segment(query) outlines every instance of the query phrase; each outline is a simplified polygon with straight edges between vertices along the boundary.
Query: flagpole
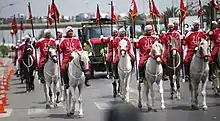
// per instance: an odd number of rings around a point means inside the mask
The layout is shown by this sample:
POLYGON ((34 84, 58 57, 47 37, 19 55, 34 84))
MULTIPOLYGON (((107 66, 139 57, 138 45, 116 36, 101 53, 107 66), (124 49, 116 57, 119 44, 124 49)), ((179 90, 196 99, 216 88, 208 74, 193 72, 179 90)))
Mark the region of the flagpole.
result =
MULTIPOLYGON (((55 26, 56 38, 57 42, 59 38, 58 37, 57 23, 57 15, 56 17, 57 13, 56 14, 57 10, 54 10, 54 20, 55 26)), ((61 69, 61 59, 59 58, 61 58, 59 53, 58 55, 59 66, 61 69)), ((62 87, 64 84, 61 72, 60 70, 61 82, 62 87)), ((51 7, 55 7, 53 5, 55 4, 54 1, 55 0, 52 0, 52 5, 51 7)), ((54 9, 55 8, 53 8, 53 9, 54 9)), ((58 46, 57 47, 58 49, 58 46)))
MULTIPOLYGON (((48 13, 47 18, 47 30, 49 27, 49 13, 48 13)), ((50 10, 50 5, 48 5, 48 11, 50 10)))
MULTIPOLYGON (((103 35, 102 27, 101 24, 100 20, 99 19, 99 23, 100 31, 101 35, 103 35)), ((99 9, 99 6, 97 3, 97 8, 99 9)), ((100 10, 99 10, 99 14, 100 14, 100 10)), ((101 15, 100 18, 98 18, 101 19, 101 15)))

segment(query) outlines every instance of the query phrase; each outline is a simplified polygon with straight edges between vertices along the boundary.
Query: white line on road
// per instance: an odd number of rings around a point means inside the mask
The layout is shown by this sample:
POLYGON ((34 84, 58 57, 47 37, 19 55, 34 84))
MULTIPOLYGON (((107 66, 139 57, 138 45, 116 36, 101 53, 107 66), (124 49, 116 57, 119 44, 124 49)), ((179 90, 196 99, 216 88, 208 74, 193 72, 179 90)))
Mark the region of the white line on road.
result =
POLYGON ((28 115, 33 115, 44 114, 48 113, 48 109, 38 108, 30 108, 32 109, 28 109, 28 115))
POLYGON ((12 111, 12 109, 5 109, 6 113, 0 113, 0 118, 10 117, 9 116, 11 115, 12 111))

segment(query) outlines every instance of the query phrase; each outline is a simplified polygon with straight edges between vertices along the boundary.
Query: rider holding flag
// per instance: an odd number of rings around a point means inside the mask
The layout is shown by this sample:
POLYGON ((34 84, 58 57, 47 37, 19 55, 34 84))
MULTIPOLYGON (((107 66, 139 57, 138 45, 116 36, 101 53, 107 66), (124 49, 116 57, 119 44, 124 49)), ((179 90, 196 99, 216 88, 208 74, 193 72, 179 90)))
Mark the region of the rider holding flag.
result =
POLYGON ((40 58, 38 66, 38 74, 40 75, 38 75, 41 82, 41 83, 45 83, 43 71, 45 62, 46 62, 46 59, 48 51, 48 46, 53 45, 51 44, 55 44, 55 40, 52 38, 51 37, 51 33, 50 29, 46 29, 45 31, 44 29, 44 37, 39 40, 40 41, 35 42, 36 49, 37 48, 41 49, 40 50, 40 58))
POLYGON ((183 45, 186 45, 187 47, 187 53, 184 60, 185 72, 185 77, 186 81, 189 81, 189 72, 190 64, 192 57, 197 49, 198 49, 198 41, 201 39, 205 39, 206 41, 206 37, 207 38, 205 33, 203 31, 199 30, 200 28, 200 21, 196 20, 194 21, 193 22, 193 27, 191 31, 187 33, 187 34, 183 43, 183 45))
POLYGON ((117 80, 118 76, 118 71, 117 64, 119 57, 119 42, 124 39, 125 40, 129 41, 128 42, 128 53, 133 61, 132 62, 132 66, 133 64, 134 59, 135 61, 135 56, 134 54, 132 45, 130 41, 126 36, 126 30, 123 28, 122 27, 119 31, 119 36, 114 39, 113 42, 114 53, 115 53, 113 61, 113 68, 115 73, 115 77, 117 80))
MULTIPOLYGON (((64 38, 61 42, 59 46, 59 50, 63 55, 62 61, 61 70, 62 77, 64 81, 64 88, 67 89, 69 88, 69 80, 67 70, 67 65, 69 61, 70 63, 71 57, 71 53, 74 51, 83 51, 80 40, 77 38, 73 36, 73 28, 70 26, 69 25, 66 29, 66 36, 64 36, 64 38)), ((88 84, 88 79, 86 79, 85 84, 86 86, 90 86, 89 82, 88 84)), ((84 70, 85 74, 89 71, 89 69, 86 69, 84 70)))

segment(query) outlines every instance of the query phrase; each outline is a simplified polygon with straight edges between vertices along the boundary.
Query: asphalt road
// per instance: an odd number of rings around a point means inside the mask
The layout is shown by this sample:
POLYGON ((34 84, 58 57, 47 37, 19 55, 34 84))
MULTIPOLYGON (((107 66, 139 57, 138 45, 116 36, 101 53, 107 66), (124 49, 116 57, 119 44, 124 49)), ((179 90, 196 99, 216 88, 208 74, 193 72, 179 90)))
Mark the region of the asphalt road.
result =
MULTIPOLYGON (((95 79, 90 80, 92 86, 84 89, 83 95, 83 99, 84 117, 80 118, 75 117, 67 118, 64 108, 64 104, 59 104, 58 108, 52 109, 45 109, 45 100, 42 85, 35 79, 35 84, 36 88, 34 92, 25 93, 25 84, 20 84, 20 80, 15 77, 14 76, 10 82, 10 89, 8 92, 8 98, 9 106, 5 108, 7 109, 7 114, 0 114, 0 121, 60 121, 64 120, 87 121, 103 121, 107 110, 112 106, 110 105, 120 101, 120 98, 114 99, 112 96, 112 89, 111 80, 105 79, 105 74, 98 74, 95 79)), ((170 98, 169 80, 164 83, 164 93, 166 110, 162 111, 160 109, 160 99, 158 89, 156 85, 154 85, 156 93, 156 107, 158 108, 158 112, 147 112, 145 106, 140 111, 143 121, 220 121, 220 117, 219 113, 220 109, 220 96, 215 96, 211 88, 211 82, 208 83, 207 92, 207 97, 208 111, 198 110, 193 112, 190 108, 190 94, 187 82, 181 83, 181 94, 182 98, 180 101, 168 99, 170 98)), ((137 107, 137 99, 138 97, 137 92, 136 81, 133 79, 131 82, 131 88, 130 92, 131 104, 137 107)), ((200 104, 202 103, 201 96, 200 92, 200 104)))

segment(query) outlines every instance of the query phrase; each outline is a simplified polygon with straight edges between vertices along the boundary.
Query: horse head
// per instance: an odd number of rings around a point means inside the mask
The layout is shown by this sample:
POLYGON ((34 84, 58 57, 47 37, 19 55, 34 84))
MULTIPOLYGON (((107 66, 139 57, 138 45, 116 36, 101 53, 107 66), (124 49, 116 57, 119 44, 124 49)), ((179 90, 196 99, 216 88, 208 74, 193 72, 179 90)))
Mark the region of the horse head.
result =
POLYGON ((178 40, 175 38, 169 37, 170 42, 169 45, 169 52, 171 52, 172 56, 176 56, 177 55, 178 47, 178 40))
POLYGON ((57 54, 57 50, 55 45, 52 45, 48 46, 48 59, 52 60, 55 64, 56 63, 58 62, 57 54))
POLYGON ((210 57, 210 53, 209 42, 208 41, 204 39, 200 39, 198 44, 197 53, 196 51, 197 56, 198 56, 203 59, 204 59, 205 63, 206 62, 208 61, 210 57))
POLYGON ((122 57, 126 57, 124 56, 126 55, 129 48, 129 45, 127 44, 129 44, 127 40, 124 39, 119 42, 119 48, 120 54, 122 57))
POLYGON ((162 61, 161 58, 161 57, 163 53, 163 48, 162 43, 161 45, 158 41, 154 41, 152 46, 151 53, 150 52, 151 57, 155 59, 156 61, 156 62, 160 63, 162 61))
POLYGON ((73 60, 75 64, 79 64, 84 67, 81 67, 85 69, 85 70, 89 69, 89 62, 90 60, 88 54, 84 53, 86 52, 80 51, 82 52, 73 51, 71 54, 72 62, 73 60))

